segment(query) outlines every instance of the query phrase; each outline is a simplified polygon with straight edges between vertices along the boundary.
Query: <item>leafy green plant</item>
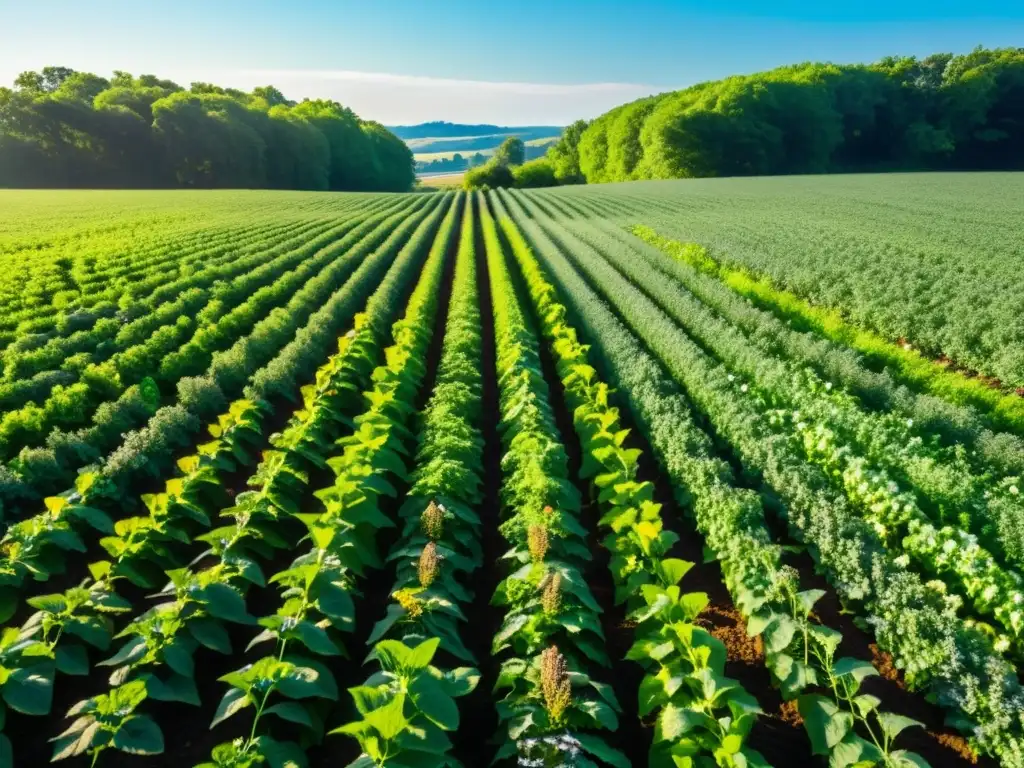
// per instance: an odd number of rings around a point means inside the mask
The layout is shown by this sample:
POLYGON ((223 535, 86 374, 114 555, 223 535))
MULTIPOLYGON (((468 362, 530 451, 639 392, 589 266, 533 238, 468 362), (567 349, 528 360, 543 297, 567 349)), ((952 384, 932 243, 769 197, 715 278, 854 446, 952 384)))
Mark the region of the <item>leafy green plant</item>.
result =
POLYGON ((91 765, 95 766, 101 754, 112 748, 133 755, 150 755, 162 753, 164 748, 163 734, 155 721, 144 715, 135 714, 135 709, 147 698, 146 683, 141 680, 134 680, 114 688, 109 692, 78 702, 67 715, 75 718, 71 725, 55 739, 54 760, 64 759, 85 753, 92 756, 91 765))
POLYGON ((518 755, 521 760, 542 760, 535 765, 560 765, 561 746, 584 751, 607 765, 626 765, 629 760, 606 743, 600 732, 617 730, 619 705, 611 689, 584 672, 589 665, 610 666, 599 619, 600 609, 582 574, 592 556, 587 543, 587 529, 579 522, 580 494, 569 479, 568 462, 551 409, 550 394, 543 374, 536 332, 521 305, 496 224, 482 195, 477 196, 493 299, 501 416, 499 431, 504 449, 502 499, 505 517, 499 529, 512 547, 504 558, 519 566, 500 583, 491 602, 506 606, 506 615, 493 643, 494 652, 511 652, 514 657, 505 661, 495 690, 509 689, 499 704, 499 758, 518 755))
POLYGON ((377 642, 371 655, 381 668, 361 686, 349 689, 361 718, 332 731, 357 738, 364 752, 349 768, 368 768, 375 766, 394 768, 432 767, 441 768, 454 764, 447 755, 452 745, 446 733, 459 728, 459 711, 454 699, 469 694, 479 681, 479 673, 469 667, 443 672, 431 664, 439 646, 440 638, 431 638, 413 646, 391 640, 377 642))

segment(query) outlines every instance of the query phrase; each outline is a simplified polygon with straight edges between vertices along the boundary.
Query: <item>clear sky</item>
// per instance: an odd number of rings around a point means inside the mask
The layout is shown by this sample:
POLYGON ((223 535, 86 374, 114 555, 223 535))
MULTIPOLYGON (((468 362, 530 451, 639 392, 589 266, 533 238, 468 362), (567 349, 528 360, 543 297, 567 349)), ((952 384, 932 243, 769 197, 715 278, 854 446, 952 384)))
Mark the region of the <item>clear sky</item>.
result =
POLYGON ((115 69, 161 75, 185 84, 197 79, 242 88, 274 83, 290 98, 321 97, 338 99, 363 117, 394 125, 433 120, 511 124, 563 124, 579 117, 592 117, 624 101, 706 80, 803 61, 869 62, 890 54, 926 55, 938 51, 966 52, 978 44, 993 47, 1024 45, 1024 0, 801 0, 702 2, 679 0, 525 0, 497 3, 478 0, 113 0, 0 0, 0 83, 10 83, 18 72, 54 63, 107 76, 115 69))

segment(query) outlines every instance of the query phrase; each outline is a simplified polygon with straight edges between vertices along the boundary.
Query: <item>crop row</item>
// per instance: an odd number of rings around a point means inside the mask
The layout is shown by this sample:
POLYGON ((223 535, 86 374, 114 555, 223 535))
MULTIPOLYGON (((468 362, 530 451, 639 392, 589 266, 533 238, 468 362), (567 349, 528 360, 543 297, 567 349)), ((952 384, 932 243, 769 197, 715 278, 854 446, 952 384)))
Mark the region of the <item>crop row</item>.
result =
MULTIPOLYGON (((272 308, 252 325, 250 333, 229 340, 230 346, 219 351, 198 350, 187 360, 207 363, 206 371, 195 365, 177 381, 177 405, 168 407, 185 409, 176 422, 194 413, 202 418, 213 415, 218 401, 239 396, 247 379, 261 366, 267 364, 309 317, 360 263, 370 263, 377 269, 393 256, 411 229, 432 207, 428 203, 398 226, 402 213, 372 219, 362 230, 362 238, 352 238, 349 244, 359 243, 343 258, 337 260, 290 294, 282 294, 270 286, 268 301, 286 303, 272 308)), ((128 388, 118 400, 99 406, 92 426, 72 433, 57 432, 47 449, 24 452, 15 466, 8 469, 11 480, 3 499, 6 507, 19 498, 29 501, 68 482, 78 468, 97 461, 104 450, 154 411, 159 402, 152 397, 146 398, 144 381, 128 388)), ((104 472, 116 476, 142 468, 130 434, 104 462, 104 472)), ((169 418, 176 412, 160 409, 150 419, 169 418)), ((243 303, 238 310, 251 316, 243 303)))
POLYGON ((670 318, 591 249, 548 220, 544 229, 557 234, 561 250, 661 361, 747 468, 756 469, 784 504, 792 532, 812 547, 816 562, 845 601, 865 612, 881 647, 892 652, 911 685, 930 688, 938 701, 953 711, 961 727, 969 729, 983 750, 999 755, 1007 765, 1020 764, 1020 692, 1011 667, 1001 659, 984 632, 955 614, 959 602, 923 581, 885 547, 877 531, 859 516, 840 491, 834 490, 825 472, 807 461, 798 441, 771 429, 767 404, 698 347, 670 318))
MULTIPOLYGON (((157 384, 171 387, 183 377, 200 373, 212 355, 246 332, 273 307, 285 301, 321 267, 331 264, 338 253, 343 253, 381 221, 372 217, 365 220, 353 219, 289 250, 294 241, 272 248, 270 254, 281 254, 258 266, 250 264, 244 275, 235 275, 229 292, 221 292, 195 314, 181 313, 167 318, 168 322, 137 343, 121 346, 115 341, 97 362, 89 354, 81 361, 80 382, 69 385, 57 385, 42 405, 32 403, 6 414, 0 422, 0 456, 39 444, 52 430, 74 428, 86 420, 98 404, 120 396, 126 389, 152 373, 157 384)), ((104 331, 95 327, 60 341, 70 342, 78 335, 96 336, 104 331)), ((60 344, 54 351, 60 360, 71 354, 60 344)), ((117 320, 110 318, 97 324, 118 326, 117 320)), ((353 258, 343 260, 347 266, 357 259, 353 258)))
MULTIPOLYGON (((132 619, 118 636, 128 638, 117 653, 101 665, 115 667, 108 692, 84 701, 72 709, 73 725, 58 741, 55 754, 64 757, 83 752, 96 754, 111 748, 147 753, 155 750, 163 741, 155 721, 135 711, 147 699, 198 704, 192 656, 203 645, 222 652, 230 650, 224 623, 249 623, 242 597, 249 584, 264 584, 259 564, 285 545, 290 530, 284 522, 298 512, 296 504, 308 470, 323 464, 317 453, 327 449, 326 436, 343 427, 356 399, 352 395, 369 382, 369 374, 379 353, 380 331, 400 305, 403 288, 415 275, 445 205, 420 225, 382 282, 368 280, 376 289, 354 331, 343 338, 339 353, 317 372, 316 383, 303 390, 304 408, 298 411, 283 431, 269 439, 272 446, 248 482, 254 490, 236 495, 233 505, 220 511, 225 523, 196 536, 211 523, 198 502, 204 487, 223 483, 223 459, 235 452, 238 442, 219 438, 197 456, 181 461, 184 477, 168 483, 168 493, 146 498, 151 515, 117 522, 117 535, 100 542, 115 558, 104 566, 92 566, 94 578, 87 591, 105 598, 117 580, 126 578, 149 588, 163 567, 172 581, 161 593, 165 601, 132 619), (171 568, 175 559, 181 560, 181 545, 196 540, 211 547, 184 568, 171 568)), ((245 401, 232 406, 232 414, 247 414, 246 431, 254 432, 265 410, 245 401)), ((231 416, 215 433, 235 435, 231 416)), ((30 621, 45 626, 53 619, 46 610, 30 621)), ((82 615, 94 606, 75 606, 82 615)))

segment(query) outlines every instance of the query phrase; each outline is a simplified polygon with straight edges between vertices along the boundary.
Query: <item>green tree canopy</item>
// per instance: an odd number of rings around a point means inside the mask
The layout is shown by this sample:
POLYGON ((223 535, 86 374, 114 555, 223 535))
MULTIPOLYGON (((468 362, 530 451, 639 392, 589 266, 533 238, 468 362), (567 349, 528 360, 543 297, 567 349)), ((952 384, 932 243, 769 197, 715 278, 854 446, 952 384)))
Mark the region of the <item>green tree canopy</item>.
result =
POLYGON ((1024 48, 990 50, 979 48, 966 55, 937 54, 920 59, 913 57, 888 57, 871 66, 805 63, 747 76, 732 77, 624 104, 594 119, 572 144, 569 132, 548 152, 560 181, 571 177, 575 159, 581 176, 590 183, 632 179, 799 173, 916 168, 1024 168, 1024 48))
POLYGON ((507 166, 514 166, 523 164, 525 160, 525 145, 520 137, 510 136, 504 140, 500 146, 495 151, 493 157, 496 163, 507 166))
POLYGON ((377 123, 364 123, 350 110, 332 101, 308 101, 297 104, 272 85, 261 86, 249 93, 198 81, 186 89, 169 80, 117 70, 110 79, 64 67, 50 67, 19 75, 12 88, 0 88, 0 186, 30 186, 263 187, 326 190, 409 190, 414 180, 412 155, 406 145, 377 123))

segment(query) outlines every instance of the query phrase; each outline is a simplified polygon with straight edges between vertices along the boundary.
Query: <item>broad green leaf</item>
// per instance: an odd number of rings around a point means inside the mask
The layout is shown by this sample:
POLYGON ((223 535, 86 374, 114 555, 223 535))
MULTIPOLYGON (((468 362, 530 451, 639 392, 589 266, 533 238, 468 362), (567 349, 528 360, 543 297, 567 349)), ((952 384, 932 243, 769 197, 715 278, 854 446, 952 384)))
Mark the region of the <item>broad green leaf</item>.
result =
POLYGON ((312 728, 313 724, 305 707, 297 702, 282 702, 269 707, 263 712, 266 714, 274 714, 285 720, 312 728))
POLYGON ((838 660, 833 666, 833 674, 838 677, 851 676, 858 684, 866 677, 879 675, 872 663, 862 660, 845 657, 838 660))
POLYGON ((480 672, 476 668, 460 667, 446 672, 445 671, 444 680, 448 694, 453 697, 459 697, 470 694, 477 686, 481 678, 480 672))
POLYGON ((211 729, 241 710, 249 706, 252 702, 246 691, 231 687, 224 695, 219 703, 210 726, 211 729))
POLYGON ((161 754, 164 750, 164 742, 163 735, 158 725, 151 718, 144 716, 132 716, 123 723, 114 736, 113 747, 130 754, 146 755, 161 754))
POLYGON ((57 670, 64 674, 79 676, 89 674, 89 661, 87 652, 82 646, 66 642, 59 645, 55 652, 55 661, 57 670))
POLYGON ((2 698, 12 709, 27 715, 45 715, 49 713, 52 703, 54 673, 55 667, 52 661, 15 670, 8 678, 2 689, 2 698))
POLYGON ((432 677, 426 674, 419 674, 409 689, 414 704, 428 719, 444 730, 453 731, 458 728, 459 720, 459 712, 454 700, 446 691, 443 685, 432 677))
POLYGON ((297 634, 304 645, 311 651, 319 655, 334 656, 342 654, 340 650, 324 629, 306 620, 301 620, 296 627, 297 634))
POLYGON ((409 723, 403 712, 405 703, 405 694, 399 694, 384 706, 366 713, 365 718, 378 732, 384 740, 392 740, 407 727, 409 723))
POLYGON ((889 712, 878 712, 877 717, 883 730, 890 741, 895 739, 902 731, 909 727, 925 727, 920 722, 898 714, 889 712))
POLYGON ((834 747, 828 768, 865 768, 879 764, 884 757, 875 745, 867 741, 851 731, 834 747))
POLYGON ((931 768, 930 764, 923 758, 915 753, 904 750, 894 750, 889 756, 894 768, 931 768))
POLYGON ((205 617, 189 621, 188 628, 190 632, 197 641, 206 647, 224 654, 231 654, 230 638, 225 628, 216 620, 205 617))
POLYGON ((798 697, 798 709, 804 721, 815 754, 828 755, 835 746, 841 742, 853 726, 854 718, 852 713, 840 710, 839 706, 831 700, 819 695, 806 695, 798 697))
POLYGON ((693 567, 693 563, 675 558, 667 558, 657 563, 656 567, 660 573, 663 583, 669 586, 677 585, 683 578, 689 570, 693 567))
POLYGON ((225 584, 215 583, 207 586, 203 591, 207 609, 211 615, 222 620, 245 624, 254 623, 254 619, 248 614, 243 596, 237 591, 225 584))
POLYGON ((598 736, 581 732, 577 732, 572 735, 579 741, 583 751, 596 757, 603 762, 616 768, 631 768, 632 764, 626 756, 617 750, 608 746, 604 740, 598 736))

